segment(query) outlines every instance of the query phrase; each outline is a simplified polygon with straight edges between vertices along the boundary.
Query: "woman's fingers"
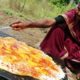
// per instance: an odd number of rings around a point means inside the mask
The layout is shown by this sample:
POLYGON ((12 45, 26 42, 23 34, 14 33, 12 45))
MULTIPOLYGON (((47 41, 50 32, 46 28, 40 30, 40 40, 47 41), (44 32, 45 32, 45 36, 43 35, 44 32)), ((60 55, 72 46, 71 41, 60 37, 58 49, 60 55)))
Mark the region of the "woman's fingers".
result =
POLYGON ((11 24, 10 23, 11 28, 13 25, 21 23, 21 21, 17 21, 11 24))
POLYGON ((10 25, 11 26, 13 30, 19 30, 27 28, 29 26, 30 22, 25 22, 17 21, 19 22, 15 22, 10 25))
POLYGON ((20 28, 13 28, 13 30, 18 31, 23 30, 20 28))
POLYGON ((13 30, 19 31, 20 30, 25 29, 25 26, 21 23, 17 23, 19 24, 13 24, 12 26, 13 30))

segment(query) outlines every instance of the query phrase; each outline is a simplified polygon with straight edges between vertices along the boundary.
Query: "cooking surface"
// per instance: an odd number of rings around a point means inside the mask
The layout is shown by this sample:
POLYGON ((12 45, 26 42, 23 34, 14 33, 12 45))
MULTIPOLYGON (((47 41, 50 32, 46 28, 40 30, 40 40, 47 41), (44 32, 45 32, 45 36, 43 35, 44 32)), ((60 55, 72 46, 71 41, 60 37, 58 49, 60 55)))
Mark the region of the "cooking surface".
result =
POLYGON ((11 30, 13 29, 8 26, 9 27, 2 26, 4 27, 0 27, 0 31, 9 35, 17 39, 26 43, 31 46, 35 47, 35 43, 36 44, 41 41, 42 41, 45 35, 41 29, 35 28, 34 29, 30 28, 24 30, 18 31, 11 30))
MULTIPOLYGON (((27 76, 24 77, 15 75, 3 70, 0 70, 0 80, 38 80, 31 77, 27 76), (5 79, 2 79, 3 78, 5 79)), ((3 37, 8 37, 6 36, 14 37, 10 35, 1 31, 0 32, 0 36, 3 37)))
MULTIPOLYGON (((37 80, 39 79, 35 79, 31 77, 27 76, 21 76, 15 75, 3 70, 1 70, 0 73, 0 77, 5 79, 2 80, 37 80)), ((1 80, 1 79, 0 78, 0 80, 1 80)))
MULTIPOLYGON (((37 80, 31 77, 21 77, 21 76, 17 76, 5 71, 0 71, 0 76, 1 76, 7 79, 7 80, 37 80)), ((10 32, 9 33, 7 33, 8 30, 6 31, 6 30, 2 30, 0 31, 0 36, 7 37, 8 36, 14 37, 17 38, 18 40, 21 40, 24 41, 23 38, 19 37, 22 36, 23 37, 22 34, 20 32, 18 34, 16 33, 14 36, 13 34, 10 34, 10 32), (17 34, 17 35, 16 34, 17 34)), ((12 30, 11 31, 12 31, 12 30)), ((11 32, 12 33, 12 32, 11 32)))

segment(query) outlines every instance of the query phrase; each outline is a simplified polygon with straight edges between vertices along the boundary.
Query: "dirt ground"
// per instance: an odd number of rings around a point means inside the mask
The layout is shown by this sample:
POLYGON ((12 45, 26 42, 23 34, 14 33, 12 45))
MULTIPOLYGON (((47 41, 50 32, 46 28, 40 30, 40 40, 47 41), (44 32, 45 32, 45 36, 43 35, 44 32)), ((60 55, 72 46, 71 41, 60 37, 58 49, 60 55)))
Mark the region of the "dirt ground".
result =
POLYGON ((2 12, 0 12, 0 31, 4 32, 4 33, 8 34, 13 37, 21 41, 25 42, 29 45, 34 47, 38 45, 43 39, 49 30, 49 29, 38 28, 34 28, 33 30, 33 28, 29 28, 21 31, 15 31, 11 29, 9 25, 14 22, 22 19, 19 18, 14 16, 13 18, 13 16, 9 16, 2 12))

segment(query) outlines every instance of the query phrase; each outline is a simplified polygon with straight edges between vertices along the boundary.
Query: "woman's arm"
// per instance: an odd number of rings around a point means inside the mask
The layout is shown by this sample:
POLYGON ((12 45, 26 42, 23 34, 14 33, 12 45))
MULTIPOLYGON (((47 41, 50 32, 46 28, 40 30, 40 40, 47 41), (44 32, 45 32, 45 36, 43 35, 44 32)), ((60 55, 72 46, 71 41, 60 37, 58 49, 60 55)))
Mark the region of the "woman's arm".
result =
POLYGON ((27 28, 35 28, 33 27, 37 28, 41 28, 39 27, 43 28, 47 27, 46 28, 50 27, 56 23, 59 24, 66 22, 65 21, 64 19, 61 15, 53 19, 44 19, 35 21, 31 21, 21 22, 22 21, 15 22, 10 25, 14 30, 19 30, 27 28))
POLYGON ((21 21, 15 22, 10 25, 14 30, 19 30, 27 28, 35 28, 33 27, 38 28, 43 27, 41 28, 49 27, 56 23, 56 20, 54 19, 42 19, 44 20, 32 21, 27 21, 23 22, 21 21))
POLYGON ((29 26, 32 27, 36 27, 36 28, 40 27, 45 28, 45 27, 49 27, 56 23, 56 20, 54 19, 41 19, 43 20, 39 20, 30 22, 29 26))

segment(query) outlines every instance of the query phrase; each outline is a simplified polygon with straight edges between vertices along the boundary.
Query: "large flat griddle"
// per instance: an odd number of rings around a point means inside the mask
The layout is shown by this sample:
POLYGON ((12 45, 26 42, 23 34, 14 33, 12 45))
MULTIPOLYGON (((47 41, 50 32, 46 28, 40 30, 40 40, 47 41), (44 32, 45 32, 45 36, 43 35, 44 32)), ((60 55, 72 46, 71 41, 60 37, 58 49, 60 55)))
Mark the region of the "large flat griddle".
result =
MULTIPOLYGON (((32 77, 26 76, 19 76, 6 71, 2 70, 0 70, 0 80, 38 80, 32 77)), ((13 36, 3 32, 4 31, 0 31, 0 37, 13 37, 13 36)))
MULTIPOLYGON (((39 80, 32 77, 26 76, 21 76, 13 74, 4 70, 0 70, 0 80, 39 80)), ((8 28, 1 28, 0 31, 0 37, 13 37, 19 40, 25 41, 23 40, 24 36, 22 39, 23 34, 19 33, 21 32, 15 33, 13 33, 12 29, 8 28)), ((65 79, 61 79, 63 80, 67 80, 67 78, 63 78, 65 79)), ((24 32, 24 34, 25 34, 25 33, 24 32)))

